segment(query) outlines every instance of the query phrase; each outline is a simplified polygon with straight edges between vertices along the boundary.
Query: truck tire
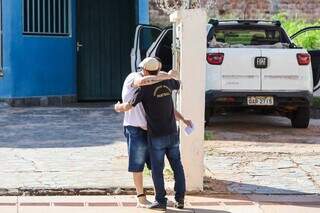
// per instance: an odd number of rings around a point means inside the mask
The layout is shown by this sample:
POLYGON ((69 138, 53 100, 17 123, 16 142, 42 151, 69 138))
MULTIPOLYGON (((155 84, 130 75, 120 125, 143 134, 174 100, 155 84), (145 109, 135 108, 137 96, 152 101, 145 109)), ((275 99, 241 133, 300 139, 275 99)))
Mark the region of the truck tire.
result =
POLYGON ((296 112, 295 112, 291 118, 291 123, 293 128, 308 128, 310 120, 310 108, 308 107, 301 107, 299 108, 298 108, 296 112))

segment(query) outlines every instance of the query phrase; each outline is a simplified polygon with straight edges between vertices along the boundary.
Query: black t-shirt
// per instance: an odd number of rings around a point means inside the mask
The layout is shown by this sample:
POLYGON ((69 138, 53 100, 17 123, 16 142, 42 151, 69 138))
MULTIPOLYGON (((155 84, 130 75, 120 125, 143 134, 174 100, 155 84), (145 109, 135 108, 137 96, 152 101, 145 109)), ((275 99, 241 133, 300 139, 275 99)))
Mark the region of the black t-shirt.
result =
POLYGON ((158 137, 165 136, 177 133, 177 128, 175 116, 174 111, 174 106, 172 98, 172 91, 180 89, 180 85, 179 81, 173 80, 166 80, 156 84, 142 87, 137 91, 132 101, 130 102, 132 106, 136 106, 138 103, 142 102, 144 108, 146 113, 146 117, 148 129, 149 134, 154 137, 158 137))

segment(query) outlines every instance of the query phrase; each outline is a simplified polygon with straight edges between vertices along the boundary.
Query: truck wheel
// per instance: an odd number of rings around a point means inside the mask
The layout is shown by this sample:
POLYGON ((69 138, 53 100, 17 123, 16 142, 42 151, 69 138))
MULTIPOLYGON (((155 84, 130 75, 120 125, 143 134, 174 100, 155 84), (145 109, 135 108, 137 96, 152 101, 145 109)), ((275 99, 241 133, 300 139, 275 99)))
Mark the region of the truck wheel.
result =
POLYGON ((301 107, 299 108, 298 108, 296 112, 295 112, 291 118, 292 127, 295 128, 308 128, 310 119, 310 108, 308 107, 301 107))

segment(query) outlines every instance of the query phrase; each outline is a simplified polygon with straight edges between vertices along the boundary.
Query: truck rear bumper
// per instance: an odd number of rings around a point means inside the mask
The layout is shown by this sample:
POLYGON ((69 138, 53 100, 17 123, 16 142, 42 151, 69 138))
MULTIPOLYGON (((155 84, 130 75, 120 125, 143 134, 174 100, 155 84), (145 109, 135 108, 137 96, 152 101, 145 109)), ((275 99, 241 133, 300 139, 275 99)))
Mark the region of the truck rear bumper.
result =
POLYGON ((227 107, 246 107, 251 108, 260 107, 262 106, 249 106, 247 103, 247 96, 274 96, 274 106, 268 106, 268 108, 276 108, 289 106, 294 107, 301 107, 305 106, 306 107, 310 106, 313 96, 309 91, 285 92, 229 92, 223 91, 208 90, 206 93, 206 108, 227 107))

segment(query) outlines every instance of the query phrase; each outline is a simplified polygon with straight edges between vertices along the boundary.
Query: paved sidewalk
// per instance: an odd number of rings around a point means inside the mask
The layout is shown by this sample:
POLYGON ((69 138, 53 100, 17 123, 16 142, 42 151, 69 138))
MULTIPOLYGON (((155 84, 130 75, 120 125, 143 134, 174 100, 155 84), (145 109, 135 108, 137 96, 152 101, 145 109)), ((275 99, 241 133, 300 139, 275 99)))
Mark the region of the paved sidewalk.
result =
MULTIPOLYGON (((132 187, 132 178, 127 171, 127 150, 122 128, 122 114, 115 113, 112 107, 79 108, 81 107, 69 108, 13 108, 0 106, 0 181, 0 188, 10 189, 25 188, 44 188, 48 189, 65 188, 85 188, 132 187)), ((146 186, 152 186, 151 176, 146 176, 146 186)))
MULTIPOLYGON (((166 212, 215 213, 286 213, 315 213, 319 212, 320 206, 320 196, 247 196, 225 197, 200 197, 190 196, 186 198, 186 209, 182 210, 178 210, 171 207, 166 212)), ((102 196, 82 197, 79 196, 75 197, 0 197, 0 213, 68 213, 72 212, 81 213, 102 213, 110 212, 121 213, 150 212, 156 212, 145 209, 139 209, 135 208, 136 205, 135 196, 102 196)), ((153 197, 149 197, 150 201, 153 197)), ((172 196, 168 199, 172 200, 172 196)))

